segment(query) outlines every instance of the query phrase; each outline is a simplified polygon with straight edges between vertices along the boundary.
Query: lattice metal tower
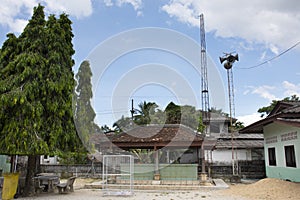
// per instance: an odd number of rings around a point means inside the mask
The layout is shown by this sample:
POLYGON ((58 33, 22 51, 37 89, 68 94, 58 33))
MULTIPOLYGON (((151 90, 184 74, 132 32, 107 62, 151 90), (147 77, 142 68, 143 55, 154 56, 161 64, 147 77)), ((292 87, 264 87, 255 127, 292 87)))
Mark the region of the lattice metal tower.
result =
POLYGON ((207 65, 206 46, 205 36, 204 17, 202 13, 200 16, 200 30, 201 50, 201 87, 202 93, 201 91, 202 103, 202 119, 205 126, 205 135, 208 136, 210 135, 209 126, 210 121, 209 106, 209 99, 208 84, 207 69, 207 65))
MULTIPOLYGON (((209 106, 209 97, 208 88, 207 67, 206 46, 205 36, 204 19, 204 18, 203 14, 200 14, 200 32, 201 52, 201 83, 202 111, 202 116, 203 124, 205 125, 204 134, 206 136, 210 136, 209 125, 210 121, 209 106)), ((207 181, 207 177, 205 169, 205 157, 204 140, 201 146, 201 181, 207 181)))

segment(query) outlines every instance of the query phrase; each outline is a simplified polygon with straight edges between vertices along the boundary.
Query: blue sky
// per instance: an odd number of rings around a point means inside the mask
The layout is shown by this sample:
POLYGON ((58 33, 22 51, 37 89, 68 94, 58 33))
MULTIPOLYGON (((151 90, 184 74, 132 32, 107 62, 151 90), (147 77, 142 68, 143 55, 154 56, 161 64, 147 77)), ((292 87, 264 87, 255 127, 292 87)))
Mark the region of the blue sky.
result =
POLYGON ((220 63, 218 58, 225 52, 234 52, 239 54, 239 61, 234 64, 233 71, 234 78, 235 116, 246 124, 259 120, 258 108, 268 105, 274 99, 280 99, 295 94, 300 96, 300 70, 299 66, 300 50, 300 45, 293 48, 282 55, 279 55, 300 41, 300 2, 296 0, 290 0, 288 4, 283 0, 254 0, 250 1, 240 0, 228 0, 224 1, 208 0, 55 0, 48 1, 28 0, 11 1, 6 0, 1 0, 0 21, 0 44, 4 43, 7 32, 13 32, 17 35, 22 31, 32 14, 33 7, 40 3, 45 6, 46 15, 53 13, 58 14, 66 11, 73 23, 75 59, 74 72, 78 69, 81 62, 85 59, 91 60, 92 69, 95 76, 93 81, 94 97, 93 102, 97 115, 97 122, 101 125, 106 124, 110 126, 122 115, 129 116, 131 99, 135 99, 135 107, 142 101, 152 101, 157 102, 162 110, 171 101, 181 104, 191 104, 201 109, 200 77, 199 70, 200 54, 199 49, 200 41, 199 14, 203 12, 206 34, 206 44, 208 67, 210 106, 220 108, 228 113, 226 71, 220 63), (261 63, 269 60, 266 64, 256 67, 261 63), (107 63, 102 62, 107 59, 107 63))

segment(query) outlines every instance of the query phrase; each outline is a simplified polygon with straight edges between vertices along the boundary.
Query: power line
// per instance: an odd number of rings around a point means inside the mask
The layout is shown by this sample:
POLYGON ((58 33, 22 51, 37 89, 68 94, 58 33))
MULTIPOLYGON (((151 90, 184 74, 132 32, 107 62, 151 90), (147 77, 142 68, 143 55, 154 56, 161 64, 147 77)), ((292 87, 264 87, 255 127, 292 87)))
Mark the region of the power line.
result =
POLYGON ((299 41, 292 46, 279 54, 259 64, 249 67, 236 67, 239 69, 251 69, 259 67, 270 62, 271 61, 276 59, 280 57, 294 48, 300 44, 300 41, 299 41))
POLYGON ((129 112, 128 110, 105 110, 103 111, 97 111, 94 113, 101 115, 114 114, 118 113, 122 113, 129 112))

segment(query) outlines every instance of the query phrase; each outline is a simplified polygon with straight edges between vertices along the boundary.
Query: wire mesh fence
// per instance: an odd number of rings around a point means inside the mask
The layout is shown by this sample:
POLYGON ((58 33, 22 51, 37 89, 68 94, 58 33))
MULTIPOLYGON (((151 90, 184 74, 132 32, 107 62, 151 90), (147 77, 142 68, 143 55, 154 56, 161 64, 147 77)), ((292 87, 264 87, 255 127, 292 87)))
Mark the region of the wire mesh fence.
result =
POLYGON ((129 155, 104 155, 103 158, 103 168, 102 179, 103 183, 102 187, 103 191, 103 195, 108 196, 126 196, 133 195, 134 193, 134 160, 133 156, 129 155))

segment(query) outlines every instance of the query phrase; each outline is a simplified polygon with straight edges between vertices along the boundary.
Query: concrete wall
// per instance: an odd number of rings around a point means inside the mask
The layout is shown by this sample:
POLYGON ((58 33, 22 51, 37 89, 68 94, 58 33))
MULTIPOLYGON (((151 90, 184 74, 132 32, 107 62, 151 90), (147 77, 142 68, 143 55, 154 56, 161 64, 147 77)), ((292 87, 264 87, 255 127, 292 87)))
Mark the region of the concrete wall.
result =
MULTIPOLYGON (((239 174, 241 178, 252 179, 258 179, 265 178, 266 175, 265 170, 265 164, 264 160, 254 160, 252 161, 240 161, 238 162, 239 170, 239 174)), ((232 165, 223 163, 224 164, 213 164, 215 163, 211 164, 211 176, 214 178, 221 178, 225 180, 229 180, 232 175, 232 165)))
POLYGON ((10 172, 10 163, 7 163, 8 156, 4 155, 0 155, 0 171, 1 169, 3 173, 8 172, 10 172))
POLYGON ((81 176, 89 176, 93 175, 94 171, 99 177, 101 175, 102 177, 102 164, 100 163, 94 163, 93 167, 91 164, 81 165, 52 165, 48 164, 44 165, 41 165, 41 172, 44 173, 55 173, 61 175, 66 173, 70 173, 74 175, 81 176))
MULTIPOLYGON (((159 166, 160 178, 162 180, 197 180, 198 178, 198 165, 196 164, 160 164, 159 166)), ((153 164, 135 164, 134 167, 134 179, 137 180, 153 180, 155 172, 154 173, 155 165, 153 164)), ((128 166, 121 166, 121 171, 128 171, 128 166)))
MULTIPOLYGON (((159 164, 159 168, 161 176, 161 180, 198 180, 198 164, 159 164)), ((73 173, 73 175, 84 176, 91 175, 90 170, 92 165, 50 165, 41 165, 42 172, 47 173, 56 173, 60 175, 63 173, 73 173)), ((153 180, 154 176, 154 171, 155 167, 154 164, 134 164, 134 178, 137 180, 153 180)), ((94 165, 95 173, 98 176, 102 176, 102 164, 98 163, 94 165)), ((120 170, 128 171, 129 170, 124 168, 120 170)))
POLYGON ((300 128, 285 125, 274 123, 264 126, 265 149, 265 159, 266 171, 267 177, 276 178, 298 182, 300 182, 300 128), (285 153, 284 146, 288 146, 290 145, 294 145, 295 151, 296 163, 296 167, 286 167, 285 153), (275 148, 276 160, 276 166, 270 166, 269 161, 268 148, 275 148), (296 138, 285 138, 282 140, 285 134, 291 133, 296 132, 296 138))
MULTIPOLYGON (((220 162, 227 163, 225 162, 231 163, 232 159, 232 150, 230 149, 217 149, 213 151, 212 152, 212 161, 215 162, 220 162)), ((249 149, 239 149, 234 151, 234 157, 238 159, 239 160, 252 160, 251 154, 251 150, 249 149)))

